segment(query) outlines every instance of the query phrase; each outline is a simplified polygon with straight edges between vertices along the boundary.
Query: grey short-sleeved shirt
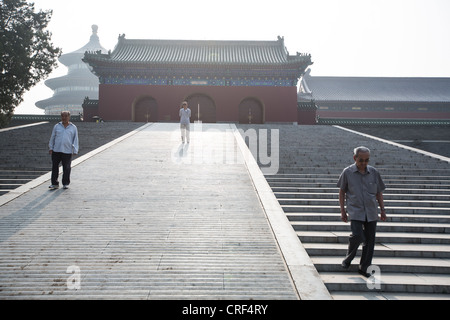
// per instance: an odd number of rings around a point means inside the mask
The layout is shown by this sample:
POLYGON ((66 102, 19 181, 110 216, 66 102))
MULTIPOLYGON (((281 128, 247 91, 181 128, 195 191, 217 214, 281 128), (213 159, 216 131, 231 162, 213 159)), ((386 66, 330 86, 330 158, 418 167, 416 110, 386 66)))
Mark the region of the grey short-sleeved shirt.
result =
POLYGON ((353 164, 343 170, 337 183, 338 187, 346 192, 346 205, 350 220, 365 221, 374 221, 378 220, 377 206, 376 194, 384 191, 386 187, 378 171, 373 166, 367 166, 367 171, 363 174, 359 172, 356 164, 353 164))

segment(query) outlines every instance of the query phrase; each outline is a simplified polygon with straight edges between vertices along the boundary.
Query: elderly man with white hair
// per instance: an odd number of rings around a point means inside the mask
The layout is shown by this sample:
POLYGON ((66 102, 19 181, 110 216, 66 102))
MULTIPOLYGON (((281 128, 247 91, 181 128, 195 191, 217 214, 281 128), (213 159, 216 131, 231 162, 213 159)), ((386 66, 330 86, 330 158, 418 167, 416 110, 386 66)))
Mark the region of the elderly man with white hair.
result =
POLYGON ((70 183, 71 163, 73 153, 74 154, 78 154, 79 144, 77 127, 70 121, 70 111, 63 111, 61 114, 61 121, 54 126, 49 143, 49 153, 52 157, 52 166, 51 185, 48 187, 53 190, 59 188, 59 183, 58 179, 59 173, 59 164, 62 163, 63 173, 62 182, 64 189, 67 189, 70 183))
POLYGON ((339 201, 342 221, 347 222, 350 218, 352 235, 350 235, 347 255, 341 264, 343 268, 348 269, 357 251, 360 244, 363 243, 363 248, 358 272, 366 277, 371 277, 367 272, 368 267, 371 265, 374 252, 376 228, 378 219, 378 204, 381 210, 380 217, 382 221, 386 221, 386 214, 383 199, 383 192, 385 189, 385 185, 378 171, 373 167, 368 164, 370 157, 370 150, 362 146, 354 149, 354 153, 353 158, 355 162, 343 170, 336 185, 340 188, 339 195, 339 201))

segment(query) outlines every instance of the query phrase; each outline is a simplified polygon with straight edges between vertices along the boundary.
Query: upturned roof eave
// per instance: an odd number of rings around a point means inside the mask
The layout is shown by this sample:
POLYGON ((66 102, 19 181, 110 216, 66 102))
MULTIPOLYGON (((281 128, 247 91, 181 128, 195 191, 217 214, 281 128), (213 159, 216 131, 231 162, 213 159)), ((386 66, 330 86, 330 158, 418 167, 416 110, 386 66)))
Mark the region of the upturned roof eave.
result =
MULTIPOLYGON (((264 54, 256 52, 246 53, 247 56, 242 59, 233 55, 242 53, 225 53, 225 56, 217 59, 206 59, 201 54, 192 60, 180 59, 179 54, 176 53, 172 56, 161 57, 154 59, 145 56, 137 60, 132 57, 125 57, 136 55, 135 51, 131 53, 124 43, 132 44, 149 43, 157 43, 162 42, 173 43, 173 40, 137 40, 119 39, 119 42, 114 51, 107 54, 104 54, 98 51, 86 51, 82 60, 92 66, 99 64, 112 66, 117 65, 122 67, 126 65, 140 65, 144 66, 159 65, 208 66, 236 66, 240 67, 244 66, 275 67, 283 67, 290 66, 304 68, 312 64, 311 59, 311 55, 305 54, 289 55, 288 53, 279 41, 237 41, 213 41, 213 43, 236 43, 247 46, 258 45, 264 47, 275 47, 275 53, 270 51, 264 54), (256 61, 247 61, 249 60, 257 58, 256 61), (256 57, 255 54, 260 56, 256 57), (229 61, 235 59, 234 61, 229 61)), ((164 52, 160 54, 167 55, 167 51, 171 51, 170 47, 178 47, 176 51, 184 45, 172 45, 164 52)), ((204 44, 208 41, 184 41, 189 44, 198 43, 204 44)), ((139 48, 135 50, 145 50, 149 47, 139 48)), ((186 50, 189 50, 189 45, 186 50)))
POLYGON ((83 61, 94 67, 96 66, 111 67, 116 67, 123 68, 124 66, 148 68, 154 66, 169 66, 178 67, 182 66, 187 67, 211 67, 230 68, 237 67, 241 68, 246 66, 254 68, 254 67, 265 68, 282 68, 280 69, 289 68, 301 68, 303 69, 312 64, 310 61, 289 61, 277 63, 241 62, 208 62, 186 61, 122 61, 100 58, 96 58, 92 59, 86 56, 83 61))

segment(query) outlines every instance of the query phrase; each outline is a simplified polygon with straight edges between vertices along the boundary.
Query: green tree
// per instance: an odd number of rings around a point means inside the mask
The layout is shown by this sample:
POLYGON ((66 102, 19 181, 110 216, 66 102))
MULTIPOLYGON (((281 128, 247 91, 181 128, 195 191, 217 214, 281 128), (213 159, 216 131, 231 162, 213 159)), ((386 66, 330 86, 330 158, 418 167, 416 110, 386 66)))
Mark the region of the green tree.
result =
POLYGON ((51 33, 45 29, 50 21, 52 14, 52 10, 35 12, 34 3, 28 3, 24 0, 0 0, 0 54, 1 58, 0 69, 0 127, 5 126, 10 120, 16 107, 22 102, 24 93, 35 85, 41 80, 46 78, 57 65, 57 59, 61 53, 61 49, 53 46, 51 42, 51 33))

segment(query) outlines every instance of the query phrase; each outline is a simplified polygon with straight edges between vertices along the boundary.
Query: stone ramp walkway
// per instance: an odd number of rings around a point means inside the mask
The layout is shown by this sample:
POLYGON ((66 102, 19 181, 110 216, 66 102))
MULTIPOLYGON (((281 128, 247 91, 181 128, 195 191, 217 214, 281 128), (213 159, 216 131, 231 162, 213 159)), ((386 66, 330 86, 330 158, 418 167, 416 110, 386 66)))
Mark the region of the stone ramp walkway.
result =
POLYGON ((68 190, 48 191, 48 183, 43 183, 25 192, 20 196, 0 206, 0 299, 263 299, 298 299, 299 295, 284 255, 275 238, 245 162, 239 161, 241 155, 230 125, 204 125, 202 131, 192 131, 190 145, 181 145, 178 124, 148 124, 121 141, 77 163, 72 170, 72 184, 68 190))

